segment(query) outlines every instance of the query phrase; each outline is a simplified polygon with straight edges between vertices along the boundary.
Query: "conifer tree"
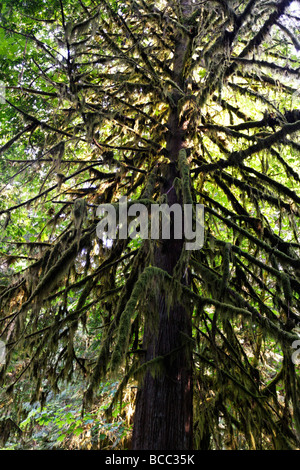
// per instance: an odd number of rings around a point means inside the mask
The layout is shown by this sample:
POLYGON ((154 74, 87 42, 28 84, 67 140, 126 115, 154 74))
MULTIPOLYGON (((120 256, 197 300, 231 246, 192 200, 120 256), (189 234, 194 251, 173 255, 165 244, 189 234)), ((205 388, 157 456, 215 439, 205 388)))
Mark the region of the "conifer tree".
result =
POLYGON ((195 449, 293 449, 299 447, 300 421, 299 394, 299 366, 292 360, 293 346, 299 337, 300 275, 298 222, 300 217, 299 132, 300 128, 299 93, 299 2, 288 0, 172 1, 116 0, 70 0, 32 1, 29 5, 18 0, 3 1, 1 7, 0 36, 1 124, 0 147, 1 182, 0 339, 6 343, 6 361, 0 370, 2 386, 16 398, 19 383, 28 376, 33 384, 32 400, 44 400, 50 389, 57 391, 80 370, 87 381, 83 401, 85 409, 95 400, 99 383, 110 377, 122 377, 111 407, 116 406, 127 384, 136 381, 137 389, 132 439, 132 449, 182 450, 195 449), (203 204, 205 209, 205 238, 202 250, 186 251, 185 240, 118 239, 108 244, 97 236, 97 208, 106 202, 117 206, 121 197, 145 204, 203 204), (84 333, 98 341, 79 358, 77 344, 84 333), (270 362, 276 352, 282 359, 274 366, 270 362))

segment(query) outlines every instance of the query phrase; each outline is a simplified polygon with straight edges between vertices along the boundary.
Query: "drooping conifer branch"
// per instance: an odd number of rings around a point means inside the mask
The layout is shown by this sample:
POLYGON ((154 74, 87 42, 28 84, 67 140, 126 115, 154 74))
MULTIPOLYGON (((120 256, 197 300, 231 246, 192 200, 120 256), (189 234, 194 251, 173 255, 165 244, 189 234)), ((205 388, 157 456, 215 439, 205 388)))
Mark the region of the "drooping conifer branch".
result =
POLYGON ((3 41, 19 43, 21 49, 1 63, 0 80, 7 84, 3 115, 6 123, 0 131, 0 164, 3 177, 0 211, 1 253, 0 266, 1 340, 7 341, 7 362, 1 370, 1 384, 11 393, 30 381, 33 399, 43 402, 51 389, 58 392, 65 382, 82 375, 86 391, 84 406, 99 398, 99 383, 112 377, 120 383, 109 410, 113 411, 130 381, 138 386, 139 394, 146 380, 147 407, 137 413, 153 440, 158 436, 155 413, 163 416, 172 444, 178 440, 179 426, 185 448, 191 447, 184 428, 194 429, 196 448, 299 448, 299 382, 291 360, 291 344, 298 337, 300 298, 298 221, 300 214, 298 161, 299 143, 299 69, 297 31, 290 15, 291 0, 230 2, 195 2, 188 0, 152 3, 142 0, 75 2, 60 1, 56 18, 45 21, 48 4, 43 14, 22 4, 18 13, 14 8, 3 10, 3 41), (138 202, 148 209, 154 204, 205 204, 205 239, 202 249, 186 254, 183 240, 106 240, 96 235, 98 205, 109 203, 119 217, 119 199, 127 195, 129 207, 138 202), (160 408, 147 393, 157 387, 161 396, 183 397, 174 413, 164 414, 169 405, 160 408), (186 413, 187 403, 194 403, 194 426, 189 415, 182 426, 173 423, 186 413), (281 358, 272 378, 268 362, 275 350, 281 358), (83 213, 73 220, 77 199, 82 200, 83 213), (17 356, 21 367, 13 377, 6 372, 15 368, 17 356), (82 338, 88 338, 86 351, 80 350, 82 338))

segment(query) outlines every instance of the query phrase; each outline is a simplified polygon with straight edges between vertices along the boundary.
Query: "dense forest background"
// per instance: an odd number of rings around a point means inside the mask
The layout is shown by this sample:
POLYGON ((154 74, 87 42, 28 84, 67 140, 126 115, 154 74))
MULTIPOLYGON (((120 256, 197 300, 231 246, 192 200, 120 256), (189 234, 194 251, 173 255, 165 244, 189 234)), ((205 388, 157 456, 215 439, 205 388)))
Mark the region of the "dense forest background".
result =
POLYGON ((300 211, 300 94, 300 2, 279 0, 181 1, 108 0, 2 0, 0 10, 0 338, 6 354, 0 369, 0 437, 2 449, 254 449, 300 449, 300 377, 299 373, 300 293, 299 223, 300 211), (147 206, 159 203, 205 205, 205 238, 202 250, 186 251, 185 240, 117 239, 108 244, 96 236, 98 206, 104 203, 118 204, 121 195, 147 206))

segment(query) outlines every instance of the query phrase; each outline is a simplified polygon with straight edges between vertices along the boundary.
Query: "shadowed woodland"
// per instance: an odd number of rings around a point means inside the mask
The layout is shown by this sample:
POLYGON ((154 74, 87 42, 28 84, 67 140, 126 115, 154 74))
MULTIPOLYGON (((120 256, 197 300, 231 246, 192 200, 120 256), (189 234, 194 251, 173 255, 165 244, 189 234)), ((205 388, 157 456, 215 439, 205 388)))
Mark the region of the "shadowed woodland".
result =
POLYGON ((300 377, 295 345, 300 333, 300 250, 299 231, 300 207, 300 93, 300 1, 281 0, 149 1, 85 0, 3 0, 0 7, 0 339, 5 345, 5 360, 0 367, 0 446, 13 449, 296 450, 300 448, 300 377), (202 250, 186 251, 185 240, 116 239, 109 245, 96 236, 98 206, 106 202, 117 205, 121 196, 142 204, 203 204, 205 209, 205 238, 202 250))

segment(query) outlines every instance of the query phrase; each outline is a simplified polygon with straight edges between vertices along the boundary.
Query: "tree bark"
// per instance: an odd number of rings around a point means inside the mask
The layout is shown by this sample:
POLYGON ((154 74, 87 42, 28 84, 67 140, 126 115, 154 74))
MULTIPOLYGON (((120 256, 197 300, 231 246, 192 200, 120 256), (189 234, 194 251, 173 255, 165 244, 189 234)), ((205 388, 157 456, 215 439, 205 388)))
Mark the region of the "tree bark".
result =
MULTIPOLYGON (((191 338, 191 316, 188 308, 176 300, 168 309, 167 293, 162 289, 154 306, 158 311, 158 328, 153 328, 153 312, 149 314, 149 320, 145 328, 143 349, 146 350, 144 361, 149 361, 158 357, 164 357, 163 368, 154 376, 148 370, 138 390, 132 444, 133 450, 185 450, 192 449, 192 399, 193 395, 192 376, 192 356, 191 345, 187 338, 191 338)), ((171 240, 161 241, 155 253, 155 262, 156 266, 167 271, 171 276, 180 256, 183 248, 182 240, 171 240)), ((168 204, 178 202, 175 191, 171 190, 168 204)), ((171 188, 172 181, 168 181, 171 188)))
MULTIPOLYGON (((191 313, 188 307, 175 300, 168 307, 167 294, 163 287, 153 308, 158 312, 158 326, 154 330, 150 314, 145 327, 143 347, 146 351, 144 361, 147 362, 158 357, 164 357, 162 370, 154 375, 148 370, 138 388, 132 442, 132 449, 137 450, 187 450, 192 449, 193 441, 193 395, 192 372, 192 356, 191 343, 186 339, 191 337, 191 313)), ((167 195, 169 205, 176 203, 182 204, 182 199, 178 197, 173 185, 175 178, 180 176, 177 167, 179 151, 184 147, 185 128, 179 118, 179 108, 178 103, 181 96, 180 92, 174 87, 172 94, 168 124, 169 131, 166 144, 169 160, 165 175, 165 181, 161 188, 161 193, 167 195)), ((155 265, 171 275, 179 259, 184 248, 184 240, 175 240, 172 236, 170 240, 160 240, 155 251, 155 265)), ((190 47, 190 38, 179 31, 174 50, 173 71, 173 78, 180 89, 184 87, 184 70, 190 47)), ((182 16, 187 17, 191 12, 191 0, 181 0, 182 16)), ((182 280, 187 283, 187 277, 183 275, 182 280)))

